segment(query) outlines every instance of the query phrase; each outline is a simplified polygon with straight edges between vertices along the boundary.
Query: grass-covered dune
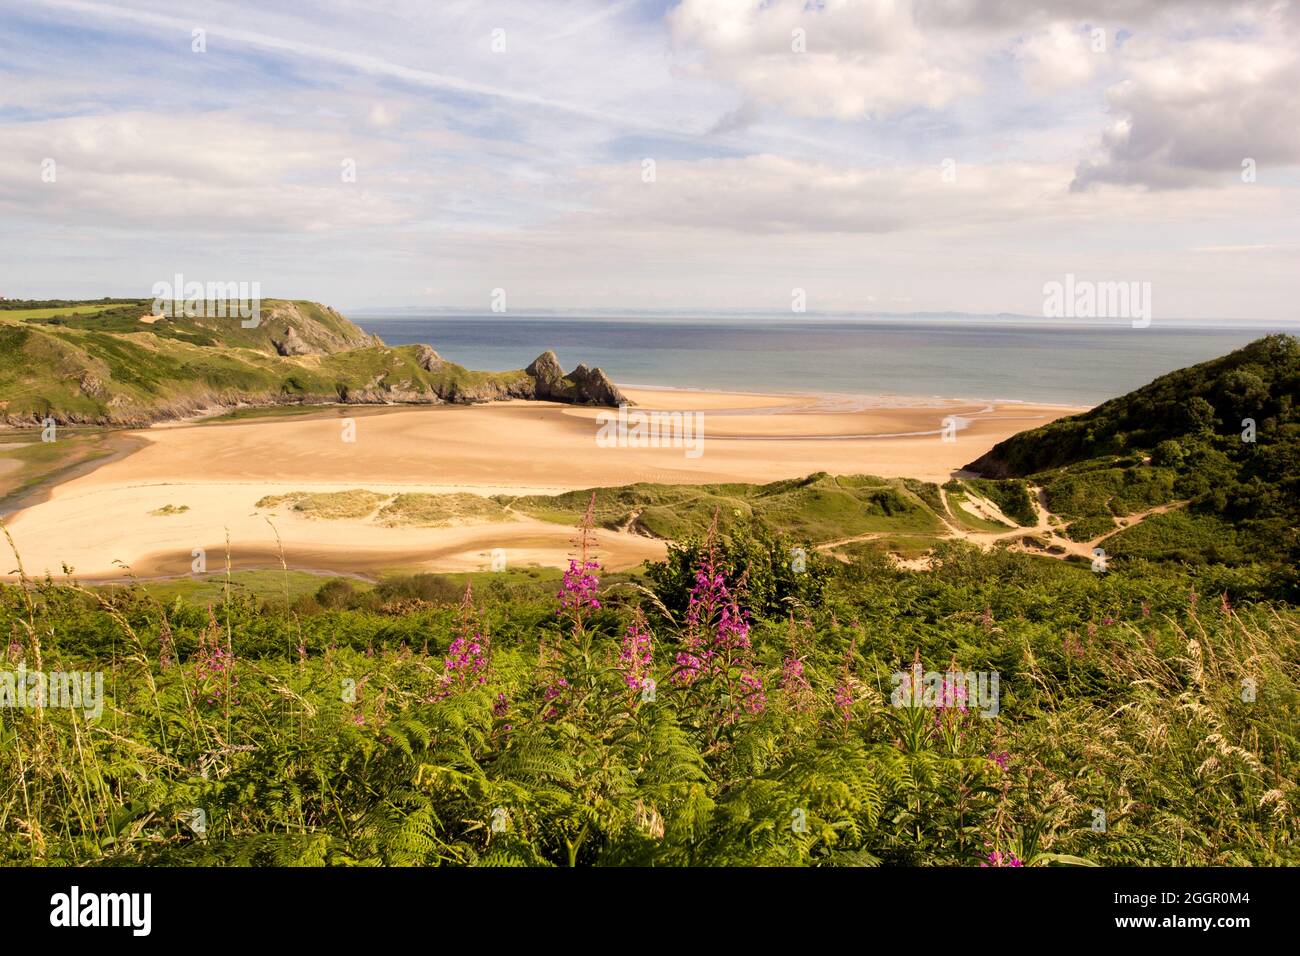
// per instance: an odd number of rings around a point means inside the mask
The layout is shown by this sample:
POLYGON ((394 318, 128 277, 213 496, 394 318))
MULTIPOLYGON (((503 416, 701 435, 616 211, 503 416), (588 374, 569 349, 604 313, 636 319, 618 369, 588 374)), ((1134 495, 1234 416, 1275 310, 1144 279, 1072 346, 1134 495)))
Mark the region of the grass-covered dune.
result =
MULTIPOLYGON (((805 545, 831 549, 869 541, 882 550, 914 556, 944 538, 964 533, 1013 534, 1018 526, 1014 519, 990 521, 963 507, 969 500, 1019 499, 1027 494, 1023 482, 953 480, 946 485, 946 500, 935 483, 862 475, 840 476, 818 473, 806 477, 761 484, 742 483, 695 485, 641 483, 547 495, 486 497, 464 493, 377 493, 364 488, 326 492, 303 491, 263 497, 255 507, 323 520, 361 520, 389 527, 405 526, 442 527, 459 524, 510 520, 519 515, 572 526, 591 505, 595 526, 674 542, 702 532, 714 521, 721 529, 757 522, 778 530, 805 545)), ((1033 526, 1035 518, 1030 514, 1023 522, 1033 526)))
POLYGON ((362 331, 333 309, 312 302, 264 300, 256 327, 245 328, 239 316, 155 318, 149 300, 56 305, 8 302, 0 315, 0 423, 29 426, 50 418, 61 424, 138 425, 224 407, 277 404, 477 402, 509 398, 534 398, 616 405, 622 397, 601 371, 580 366, 566 376, 550 352, 526 369, 498 372, 471 371, 446 360, 426 344, 391 348, 362 331))
POLYGON ((912 489, 921 483, 867 476, 833 476, 823 473, 761 485, 739 483, 691 486, 644 483, 613 488, 598 488, 558 495, 498 499, 511 508, 540 518, 573 524, 595 493, 594 517, 598 525, 610 528, 624 528, 675 541, 704 529, 716 513, 722 527, 756 518, 797 538, 820 544, 877 532, 938 532, 943 526, 928 504, 912 489))
POLYGON ((590 489, 553 495, 485 497, 466 493, 435 494, 425 493, 381 494, 360 488, 337 492, 299 492, 265 497, 256 503, 258 508, 284 508, 306 517, 329 519, 372 519, 384 525, 441 526, 465 521, 506 520, 514 514, 567 525, 573 525, 591 504, 595 526, 676 541, 701 532, 715 519, 723 529, 757 520, 798 539, 820 545, 875 534, 939 534, 945 530, 944 517, 953 519, 934 495, 938 487, 933 484, 863 475, 835 477, 821 472, 804 478, 757 484, 676 485, 648 483, 590 489))

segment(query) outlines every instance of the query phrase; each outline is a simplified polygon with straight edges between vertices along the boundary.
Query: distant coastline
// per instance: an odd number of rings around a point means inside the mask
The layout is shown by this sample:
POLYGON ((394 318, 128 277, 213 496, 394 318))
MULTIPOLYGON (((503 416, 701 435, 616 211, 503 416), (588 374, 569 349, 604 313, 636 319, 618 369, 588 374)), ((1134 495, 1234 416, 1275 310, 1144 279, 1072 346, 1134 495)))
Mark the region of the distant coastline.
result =
MULTIPOLYGON (((1039 315, 1016 313, 975 313, 948 311, 808 311, 795 315, 787 310, 699 309, 512 309, 507 313, 497 313, 487 309, 445 306, 377 306, 364 304, 341 307, 350 316, 401 319, 440 318, 475 319, 480 318, 559 319, 653 321, 693 320, 788 321, 793 318, 804 321, 881 322, 956 322, 974 326, 1029 325, 1056 328, 1094 328, 1106 325, 1120 327, 1130 324, 1125 319, 1050 318, 1039 315)), ((1300 327, 1300 318, 1275 320, 1247 318, 1160 317, 1157 325, 1173 328, 1192 327, 1225 330, 1292 330, 1300 327)))

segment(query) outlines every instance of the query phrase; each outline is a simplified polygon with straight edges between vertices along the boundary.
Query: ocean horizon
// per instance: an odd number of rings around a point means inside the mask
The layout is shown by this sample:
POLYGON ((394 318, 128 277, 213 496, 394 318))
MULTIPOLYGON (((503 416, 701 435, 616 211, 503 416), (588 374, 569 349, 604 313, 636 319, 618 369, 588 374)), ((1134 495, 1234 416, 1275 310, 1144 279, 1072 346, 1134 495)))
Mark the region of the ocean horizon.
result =
POLYGON ((628 386, 788 394, 814 394, 1007 401, 1092 406, 1138 387, 1163 374, 1222 355, 1273 331, 1297 331, 1284 324, 1229 325, 1187 320, 1133 328, 1129 321, 1049 322, 1028 317, 884 316, 665 314, 588 315, 564 314, 487 315, 376 309, 351 313, 352 321, 392 345, 427 343, 447 359, 469 368, 492 371, 523 367, 548 348, 556 351, 566 371, 579 363, 602 368, 617 383, 628 386))

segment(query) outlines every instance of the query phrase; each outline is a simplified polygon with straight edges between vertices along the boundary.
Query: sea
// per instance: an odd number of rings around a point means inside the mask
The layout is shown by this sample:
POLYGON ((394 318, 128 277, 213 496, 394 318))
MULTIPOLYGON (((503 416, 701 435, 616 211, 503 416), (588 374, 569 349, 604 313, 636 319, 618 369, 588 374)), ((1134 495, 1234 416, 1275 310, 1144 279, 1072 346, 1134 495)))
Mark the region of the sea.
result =
POLYGON ((524 367, 543 351, 553 348, 566 370, 580 363, 602 368, 619 385, 788 394, 817 394, 862 397, 947 398, 1091 406, 1134 389, 1170 371, 1220 356, 1272 331, 1300 332, 1300 326, 1255 323, 1157 322, 1141 329, 1126 320, 1062 321, 1008 317, 669 315, 459 315, 402 310, 349 311, 349 318, 391 345, 427 343, 449 360, 471 369, 502 370, 524 367))

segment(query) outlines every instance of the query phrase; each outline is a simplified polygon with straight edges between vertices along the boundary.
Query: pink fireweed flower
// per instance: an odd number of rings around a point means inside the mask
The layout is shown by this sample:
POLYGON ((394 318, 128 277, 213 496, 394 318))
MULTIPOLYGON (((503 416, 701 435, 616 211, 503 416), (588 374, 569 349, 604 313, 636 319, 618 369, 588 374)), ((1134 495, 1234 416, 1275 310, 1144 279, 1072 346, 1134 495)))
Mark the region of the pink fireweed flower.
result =
POLYGON ((1023 867, 1023 862, 1009 852, 1005 854, 995 850, 987 856, 987 861, 980 864, 980 868, 999 867, 1023 867))
POLYGON ((471 637, 457 636, 453 641, 444 660, 444 673, 440 685, 438 697, 442 698, 476 684, 480 685, 486 683, 487 657, 481 634, 476 633, 471 637))
POLYGON ((750 671, 746 671, 739 677, 741 704, 750 714, 759 714, 765 709, 767 700, 762 680, 750 671))
POLYGON ((940 711, 947 710, 955 710, 963 714, 967 712, 968 689, 965 683, 957 673, 950 671, 944 675, 941 681, 941 692, 937 707, 940 711))
POLYGON ((695 585, 688 599, 686 650, 677 655, 678 670, 672 678, 675 683, 689 685, 704 674, 722 670, 738 653, 750 651, 749 623, 727 586, 723 573, 714 567, 711 557, 697 572, 695 585))
POLYGON ((956 672, 948 671, 941 680, 940 693, 934 717, 934 723, 936 727, 959 724, 968 713, 968 689, 965 683, 956 672))
POLYGON ((842 718, 846 723, 851 720, 854 701, 854 695, 851 686, 846 682, 836 687, 834 699, 834 703, 842 718))
POLYGON ((564 572, 562 590, 556 593, 561 605, 556 615, 561 615, 566 611, 580 612, 586 609, 598 610, 602 605, 597 595, 599 585, 599 577, 592 572, 600 570, 600 564, 593 560, 580 561, 571 557, 568 569, 564 572))
POLYGON ((471 587, 468 583, 462 599, 453 633, 453 639, 444 658, 444 672, 433 699, 439 700, 487 682, 490 659, 490 642, 484 634, 475 609, 471 587))
POLYGON ((678 652, 675 658, 676 669, 671 679, 673 683, 683 686, 690 686, 701 675, 705 667, 705 660, 699 656, 686 652, 678 652))
POLYGON ((753 714, 760 712, 767 706, 761 678, 755 675, 748 659, 751 648, 749 620, 726 583, 725 576, 709 555, 697 572, 688 603, 686 649, 676 655, 677 667, 671 679, 680 686, 689 686, 706 676, 727 680, 733 667, 740 667, 738 692, 734 695, 741 707, 753 714))
MULTIPOLYGON (((853 668, 857 646, 857 636, 855 632, 841 662, 841 679, 835 690, 834 705, 844 723, 844 730, 847 734, 848 726, 853 717, 852 710, 856 698, 855 690, 858 685, 853 675, 853 668)), ((919 678, 920 672, 919 654, 914 666, 914 673, 919 678)))
POLYGON ((638 612, 628 627, 623 638, 618 664, 626 685, 630 690, 639 691, 648 686, 653 663, 653 640, 643 616, 638 612))
POLYGON ((965 737, 967 725, 974 716, 967 707, 969 690, 954 662, 941 680, 939 699, 936 703, 933 721, 935 730, 944 739, 948 746, 953 747, 965 737))
POLYGON ((596 495, 593 491, 584 514, 579 523, 574 543, 578 550, 578 556, 569 558, 568 569, 564 572, 561 589, 556 595, 561 603, 557 615, 562 617, 565 611, 571 612, 579 626, 585 610, 598 610, 601 604, 597 596, 600 578, 594 573, 600 570, 599 564, 590 557, 590 551, 595 543, 594 527, 595 519, 594 515, 596 495))
POLYGON ((544 714, 544 719, 553 719, 559 715, 559 705, 565 702, 561 699, 570 685, 565 678, 560 678, 556 683, 549 686, 544 693, 545 702, 553 702, 557 705, 552 707, 544 714))
POLYGON ((807 708, 812 693, 810 684, 805 673, 805 667, 803 661, 791 656, 784 659, 779 686, 795 710, 801 712, 807 708))
POLYGON ((1010 752, 1002 751, 988 754, 990 760, 996 764, 1000 770, 1006 770, 1010 760, 1010 752))
POLYGON ((234 670, 234 655, 227 649, 221 645, 219 630, 208 628, 200 634, 198 652, 196 662, 196 677, 204 689, 207 703, 215 705, 226 699, 227 689, 232 692, 231 704, 239 703, 233 699, 233 691, 238 682, 234 670))
POLYGON ((507 714, 509 706, 509 699, 505 693, 501 692, 497 696, 494 702, 492 710, 494 716, 499 718, 503 717, 507 714))
POLYGON ((584 619, 589 612, 598 610, 602 607, 598 596, 600 564, 589 556, 596 542, 594 532, 596 494, 593 490, 585 511, 579 523, 573 542, 578 555, 569 559, 568 567, 563 576, 561 589, 556 596, 559 601, 557 617, 570 619, 574 637, 585 637, 584 619))
POLYGON ((686 618, 685 648, 677 653, 671 681, 678 686, 689 687, 706 678, 727 682, 735 706, 753 713, 760 713, 767 706, 762 679, 755 674, 750 658, 751 645, 749 621, 727 584, 723 571, 717 567, 714 556, 711 552, 696 573, 694 586, 689 597, 686 618), (738 687, 730 683, 737 669, 738 687))

